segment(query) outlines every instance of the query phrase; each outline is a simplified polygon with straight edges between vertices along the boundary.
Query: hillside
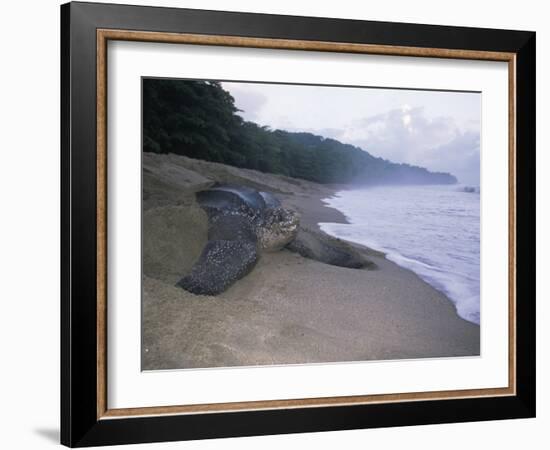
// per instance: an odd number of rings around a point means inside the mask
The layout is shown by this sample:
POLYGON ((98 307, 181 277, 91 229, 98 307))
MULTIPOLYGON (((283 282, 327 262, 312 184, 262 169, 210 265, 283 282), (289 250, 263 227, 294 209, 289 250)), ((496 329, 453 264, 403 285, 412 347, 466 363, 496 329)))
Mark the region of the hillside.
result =
POLYGON ((447 173, 431 172, 421 167, 394 163, 372 155, 364 149, 310 133, 273 130, 245 120, 239 115, 232 96, 217 82, 185 80, 143 79, 143 151, 155 153, 171 153, 224 164, 303 179, 319 183, 394 184, 453 184, 457 182, 454 176, 447 173))

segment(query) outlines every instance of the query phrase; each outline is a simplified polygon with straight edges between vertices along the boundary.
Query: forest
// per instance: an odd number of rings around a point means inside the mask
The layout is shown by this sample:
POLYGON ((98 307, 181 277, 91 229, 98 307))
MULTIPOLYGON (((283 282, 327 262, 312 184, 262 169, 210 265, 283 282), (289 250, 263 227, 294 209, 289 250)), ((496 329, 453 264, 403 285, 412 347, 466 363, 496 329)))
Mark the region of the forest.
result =
POLYGON ((453 184, 458 181, 452 174, 438 172, 431 172, 424 168, 405 164, 399 164, 374 156, 364 149, 311 133, 276 130, 242 119, 230 93, 224 90, 219 82, 209 81, 144 78, 142 82, 142 98, 143 152, 172 153, 189 157, 298 178, 321 183, 342 184, 346 183, 367 184, 453 184))

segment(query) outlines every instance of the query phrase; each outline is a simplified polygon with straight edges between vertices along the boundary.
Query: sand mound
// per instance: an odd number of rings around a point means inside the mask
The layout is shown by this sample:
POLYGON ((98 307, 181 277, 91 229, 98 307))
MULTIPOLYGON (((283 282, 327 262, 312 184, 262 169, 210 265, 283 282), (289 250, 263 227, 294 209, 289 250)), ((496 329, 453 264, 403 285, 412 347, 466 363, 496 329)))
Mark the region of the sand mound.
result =
POLYGON ((190 271, 193 265, 199 257, 207 241, 208 221, 206 214, 195 202, 191 201, 187 204, 179 206, 171 205, 152 208, 144 212, 143 219, 143 275, 174 284, 186 273, 190 271))

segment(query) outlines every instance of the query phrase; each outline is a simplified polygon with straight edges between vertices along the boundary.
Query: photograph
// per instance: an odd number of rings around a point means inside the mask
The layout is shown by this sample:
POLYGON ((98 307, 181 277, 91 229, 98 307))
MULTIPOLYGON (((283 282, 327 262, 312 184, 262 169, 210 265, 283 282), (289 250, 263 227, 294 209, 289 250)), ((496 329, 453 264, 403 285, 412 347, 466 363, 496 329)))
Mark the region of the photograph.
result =
POLYGON ((462 91, 257 82, 253 81, 145 77, 141 77, 142 207, 141 371, 363 362, 433 358, 480 357, 480 347, 480 216, 481 92, 462 91))

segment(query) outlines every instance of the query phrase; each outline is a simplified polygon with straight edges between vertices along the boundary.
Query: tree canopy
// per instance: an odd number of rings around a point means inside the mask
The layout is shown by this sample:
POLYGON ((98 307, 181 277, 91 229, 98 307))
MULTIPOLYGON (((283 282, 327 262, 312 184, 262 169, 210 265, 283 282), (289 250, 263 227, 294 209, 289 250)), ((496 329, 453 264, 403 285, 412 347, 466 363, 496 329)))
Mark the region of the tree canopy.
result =
POLYGON ((144 78, 143 83, 143 152, 172 153, 205 160, 323 183, 400 184, 451 184, 457 181, 455 177, 447 173, 431 172, 424 168, 403 164, 398 164, 373 156, 361 148, 310 133, 275 130, 245 120, 239 115, 232 96, 224 90, 219 82, 205 81, 144 78))

